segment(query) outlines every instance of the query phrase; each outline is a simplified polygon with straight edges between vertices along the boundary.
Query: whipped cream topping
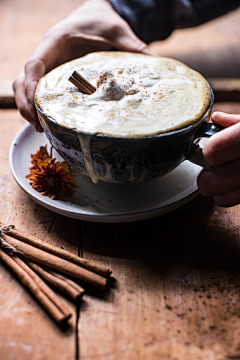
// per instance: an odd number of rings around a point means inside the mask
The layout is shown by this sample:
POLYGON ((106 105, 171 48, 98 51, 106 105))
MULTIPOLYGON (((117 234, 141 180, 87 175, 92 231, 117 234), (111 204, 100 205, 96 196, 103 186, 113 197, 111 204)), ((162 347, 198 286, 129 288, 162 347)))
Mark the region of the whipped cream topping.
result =
POLYGON ((95 52, 62 65, 48 73, 39 81, 35 96, 35 101, 44 114, 52 119, 57 123, 66 127, 75 129, 85 134, 100 134, 118 137, 143 137, 171 131, 186 127, 201 119, 209 108, 211 101, 211 95, 210 88, 206 80, 197 72, 176 60, 139 54, 122 52, 95 52), (68 80, 75 69, 98 89, 91 95, 83 94, 68 80))

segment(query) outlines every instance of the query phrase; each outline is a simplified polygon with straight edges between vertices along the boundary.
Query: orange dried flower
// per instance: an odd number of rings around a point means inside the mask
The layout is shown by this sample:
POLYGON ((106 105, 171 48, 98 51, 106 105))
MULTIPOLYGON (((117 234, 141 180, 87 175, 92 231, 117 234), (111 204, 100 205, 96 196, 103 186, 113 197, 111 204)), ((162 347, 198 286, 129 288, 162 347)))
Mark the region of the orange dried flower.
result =
POLYGON ((48 158, 52 158, 52 147, 50 154, 48 153, 47 149, 47 145, 45 146, 41 146, 40 148, 35 154, 31 154, 31 158, 32 158, 31 162, 33 166, 29 168, 30 170, 34 169, 38 169, 38 165, 37 161, 40 159, 41 160, 46 160, 48 158))
POLYGON ((43 196, 48 196, 53 200, 56 196, 69 195, 74 191, 73 189, 76 185, 74 178, 77 175, 70 175, 70 171, 69 166, 66 161, 60 162, 55 159, 52 159, 52 155, 48 154, 46 146, 45 147, 41 146, 39 150, 34 154, 31 155, 33 165, 30 169, 30 173, 26 176, 30 181, 31 186, 43 196))

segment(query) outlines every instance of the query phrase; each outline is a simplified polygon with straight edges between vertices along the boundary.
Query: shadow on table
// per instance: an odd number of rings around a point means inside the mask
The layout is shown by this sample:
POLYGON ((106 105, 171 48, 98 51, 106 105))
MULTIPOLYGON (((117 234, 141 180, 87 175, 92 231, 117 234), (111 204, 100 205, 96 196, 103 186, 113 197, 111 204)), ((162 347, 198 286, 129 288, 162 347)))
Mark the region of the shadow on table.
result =
POLYGON ((85 238, 83 253, 85 251, 113 258, 124 259, 134 259, 146 264, 150 267, 160 271, 164 268, 173 267, 181 263, 182 266, 218 269, 227 268, 236 269, 240 269, 240 243, 238 240, 238 224, 227 224, 228 221, 226 213, 226 209, 220 209, 214 205, 212 200, 199 196, 189 204, 168 214, 148 220, 130 223, 114 224, 86 223, 85 238))

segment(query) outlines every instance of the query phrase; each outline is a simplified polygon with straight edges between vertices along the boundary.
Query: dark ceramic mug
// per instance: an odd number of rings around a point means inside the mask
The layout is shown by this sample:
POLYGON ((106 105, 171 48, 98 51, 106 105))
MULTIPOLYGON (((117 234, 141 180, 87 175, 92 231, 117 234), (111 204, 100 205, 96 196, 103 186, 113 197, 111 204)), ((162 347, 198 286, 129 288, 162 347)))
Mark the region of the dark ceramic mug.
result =
POLYGON ((119 138, 100 135, 87 135, 57 124, 50 118, 44 115, 40 109, 36 106, 37 111, 40 122, 49 141, 61 156, 71 165, 80 172, 86 175, 93 172, 100 181, 115 183, 134 183, 152 180, 162 176, 173 170, 185 160, 189 160, 198 165, 205 167, 209 167, 204 158, 197 139, 209 137, 223 129, 222 127, 208 122, 210 118, 213 102, 213 95, 212 101, 210 106, 204 117, 194 124, 185 128, 175 131, 142 138, 119 138), (89 143, 89 157, 87 169, 84 157, 82 143, 89 143), (80 137, 83 141, 78 141, 80 137), (89 173, 89 167, 89 163, 91 168, 89 173))

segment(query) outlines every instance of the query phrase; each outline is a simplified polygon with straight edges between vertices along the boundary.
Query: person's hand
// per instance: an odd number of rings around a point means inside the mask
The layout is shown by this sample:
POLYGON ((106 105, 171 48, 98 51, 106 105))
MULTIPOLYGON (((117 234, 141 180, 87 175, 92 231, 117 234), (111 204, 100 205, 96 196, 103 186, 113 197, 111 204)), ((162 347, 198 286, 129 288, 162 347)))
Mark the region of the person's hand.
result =
POLYGON ((13 86, 17 106, 22 116, 32 124, 40 133, 42 129, 38 121, 34 104, 34 96, 36 87, 39 79, 52 69, 61 64, 94 51, 106 51, 114 48, 123 51, 139 52, 149 54, 147 45, 139 39, 138 39, 129 26, 114 10, 107 0, 87 0, 78 8, 66 18, 50 29, 45 35, 41 43, 25 65, 25 69, 14 81, 13 86))
POLYGON ((205 196, 212 197, 217 205, 224 207, 234 206, 235 205, 240 204, 240 115, 233 115, 220 112, 216 112, 212 114, 212 121, 226 128, 206 141, 203 149, 203 153, 206 159, 209 164, 216 167, 212 169, 205 169, 199 174, 198 181, 198 185, 200 193, 205 196))

